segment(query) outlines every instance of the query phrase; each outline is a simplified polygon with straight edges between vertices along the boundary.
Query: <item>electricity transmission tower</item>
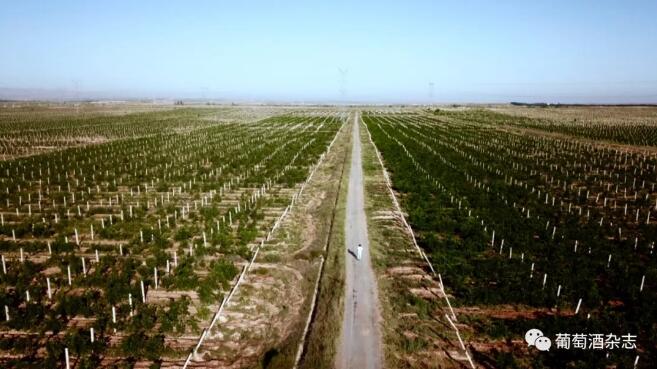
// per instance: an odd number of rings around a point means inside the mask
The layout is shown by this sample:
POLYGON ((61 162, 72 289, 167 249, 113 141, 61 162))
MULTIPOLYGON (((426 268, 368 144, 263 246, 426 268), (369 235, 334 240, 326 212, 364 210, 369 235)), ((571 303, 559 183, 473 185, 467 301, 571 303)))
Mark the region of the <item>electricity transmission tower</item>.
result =
POLYGON ((338 67, 339 77, 339 87, 340 99, 345 100, 347 92, 346 90, 347 80, 348 69, 346 68, 342 68, 338 67))
POLYGON ((428 89, 429 101, 431 103, 433 103, 434 93, 434 82, 429 82, 428 87, 430 88, 428 89))

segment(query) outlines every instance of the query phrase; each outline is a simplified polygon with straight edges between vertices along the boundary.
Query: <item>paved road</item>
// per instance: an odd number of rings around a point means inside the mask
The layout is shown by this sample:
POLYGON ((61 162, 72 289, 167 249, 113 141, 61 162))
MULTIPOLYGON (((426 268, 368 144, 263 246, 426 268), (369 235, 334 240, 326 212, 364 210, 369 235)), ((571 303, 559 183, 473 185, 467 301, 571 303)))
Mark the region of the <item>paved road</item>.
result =
POLYGON ((380 315, 377 292, 377 284, 370 260, 367 226, 364 205, 364 194, 359 125, 360 120, 358 112, 354 118, 352 146, 352 155, 345 222, 346 254, 346 285, 345 290, 346 298, 341 340, 338 350, 337 369, 381 369, 382 355, 381 337, 379 327, 380 315), (356 246, 360 243, 363 247, 362 261, 355 258, 356 246))

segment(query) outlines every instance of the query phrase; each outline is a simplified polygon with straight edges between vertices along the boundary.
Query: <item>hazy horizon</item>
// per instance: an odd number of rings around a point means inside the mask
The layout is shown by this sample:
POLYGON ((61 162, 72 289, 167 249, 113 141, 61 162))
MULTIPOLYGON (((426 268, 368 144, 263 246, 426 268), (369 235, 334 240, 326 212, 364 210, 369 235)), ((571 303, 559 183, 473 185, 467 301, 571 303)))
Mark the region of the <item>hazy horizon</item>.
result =
POLYGON ((245 3, 184 2, 180 4, 64 1, 47 3, 29 1, 6 4, 0 14, 0 32, 8 36, 0 46, 4 58, 0 59, 0 99, 80 100, 85 99, 196 99, 242 101, 425 103, 469 102, 498 103, 513 101, 563 103, 657 103, 657 49, 657 25, 652 18, 657 12, 657 2, 618 3, 610 1, 569 3, 561 0, 544 4, 513 1, 496 4, 480 1, 463 3, 419 1, 403 4, 365 1, 355 4, 339 1, 328 4, 287 1, 278 4, 256 1, 245 3))

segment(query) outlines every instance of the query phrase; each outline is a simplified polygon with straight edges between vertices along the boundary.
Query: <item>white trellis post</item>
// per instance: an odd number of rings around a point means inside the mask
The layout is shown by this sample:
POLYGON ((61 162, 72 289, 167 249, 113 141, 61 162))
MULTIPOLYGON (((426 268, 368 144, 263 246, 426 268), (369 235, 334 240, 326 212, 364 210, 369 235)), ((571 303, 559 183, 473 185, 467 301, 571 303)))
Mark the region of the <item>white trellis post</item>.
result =
POLYGON ((66 348, 64 349, 65 357, 65 363, 66 369, 70 369, 70 365, 69 352, 68 348, 66 348))

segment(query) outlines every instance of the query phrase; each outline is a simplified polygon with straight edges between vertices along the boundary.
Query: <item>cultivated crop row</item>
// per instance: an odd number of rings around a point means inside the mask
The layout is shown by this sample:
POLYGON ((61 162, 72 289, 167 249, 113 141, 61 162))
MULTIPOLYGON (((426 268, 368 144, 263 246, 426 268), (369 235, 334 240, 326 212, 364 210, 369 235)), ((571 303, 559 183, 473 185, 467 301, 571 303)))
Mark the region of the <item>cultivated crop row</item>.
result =
POLYGON ((489 312, 487 319, 465 317, 475 328, 475 361, 513 362, 517 356, 495 344, 495 340, 523 338, 526 329, 538 327, 552 335, 563 332, 634 334, 639 349, 576 352, 553 350, 540 357, 538 367, 561 367, 578 362, 632 366, 639 355, 647 362, 655 359, 655 331, 652 327, 657 317, 654 244, 657 227, 657 157, 654 153, 603 146, 593 142, 548 135, 527 135, 490 120, 489 112, 466 112, 432 115, 392 115, 371 113, 363 118, 391 173, 395 189, 401 193, 403 206, 421 245, 455 297, 455 311, 467 313, 472 305, 489 312), (499 313, 512 308, 512 320, 499 313))
MULTIPOLYGON (((111 119, 106 117, 52 124, 54 134, 48 133, 49 122, 23 133, 29 143, 44 136, 51 140, 91 131, 113 139, 105 143, 77 147, 0 162, 0 254, 2 261, 0 303, 0 343, 5 367, 28 363, 36 367, 63 367, 67 355, 77 368, 145 361, 160 363, 168 359, 185 358, 239 274, 242 265, 252 258, 254 246, 261 242, 290 201, 297 187, 334 137, 342 122, 340 117, 327 114, 278 116, 251 123, 219 123, 207 118, 211 111, 190 109, 167 112, 131 114, 111 119)), ((6 134, 20 136, 20 130, 6 134)))

